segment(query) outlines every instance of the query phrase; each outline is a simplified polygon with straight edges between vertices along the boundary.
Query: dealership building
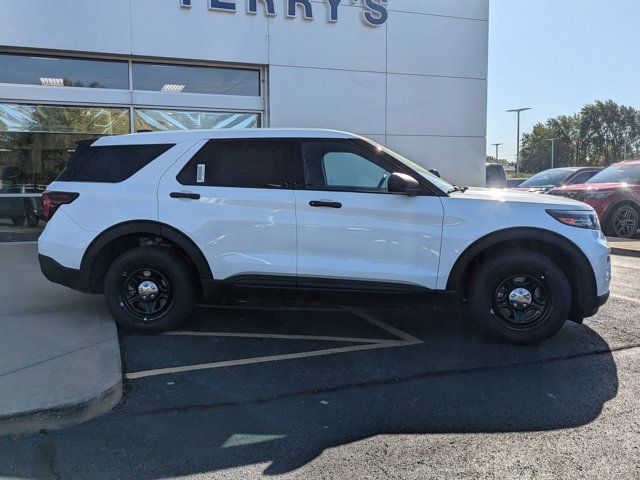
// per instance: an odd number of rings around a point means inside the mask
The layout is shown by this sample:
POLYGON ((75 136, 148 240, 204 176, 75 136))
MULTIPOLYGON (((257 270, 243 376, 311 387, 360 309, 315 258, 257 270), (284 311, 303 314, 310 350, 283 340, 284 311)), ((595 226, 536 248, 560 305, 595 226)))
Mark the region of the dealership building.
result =
POLYGON ((34 241, 44 226, 38 196, 62 169, 77 140, 147 130, 277 127, 331 128, 359 133, 395 150, 421 165, 439 170, 443 177, 457 184, 480 185, 484 184, 488 31, 488 0, 108 0, 20 0, 0 5, 0 241, 34 241))

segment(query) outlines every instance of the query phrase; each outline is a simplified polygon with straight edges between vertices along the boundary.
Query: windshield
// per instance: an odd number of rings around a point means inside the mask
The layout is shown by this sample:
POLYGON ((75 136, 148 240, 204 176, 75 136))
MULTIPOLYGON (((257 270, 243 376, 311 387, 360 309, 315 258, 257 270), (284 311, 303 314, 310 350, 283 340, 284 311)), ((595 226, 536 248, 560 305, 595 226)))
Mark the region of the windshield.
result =
POLYGON ((522 183, 519 187, 545 187, 556 186, 562 183, 569 175, 572 171, 562 170, 549 170, 539 173, 522 183))
POLYGON ((628 183, 633 184, 640 183, 640 164, 621 164, 619 165, 613 165, 599 173, 590 179, 587 183, 591 184, 596 183, 628 183))
POLYGON ((446 193, 449 193, 456 190, 455 186, 431 173, 423 167, 407 159, 398 153, 372 141, 367 139, 370 143, 380 150, 386 153, 404 164, 422 176, 441 190, 446 193))

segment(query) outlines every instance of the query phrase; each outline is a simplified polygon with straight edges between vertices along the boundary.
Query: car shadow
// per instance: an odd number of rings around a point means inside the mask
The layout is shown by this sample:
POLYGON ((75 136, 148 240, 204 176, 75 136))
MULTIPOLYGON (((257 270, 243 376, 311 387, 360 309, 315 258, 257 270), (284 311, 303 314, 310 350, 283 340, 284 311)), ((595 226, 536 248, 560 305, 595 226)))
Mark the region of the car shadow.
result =
POLYGON ((432 434, 548 431, 582 426, 598 418, 605 403, 616 396, 618 389, 617 368, 606 341, 589 327, 569 324, 554 338, 538 347, 500 345, 485 339, 464 318, 459 308, 444 305, 429 309, 411 307, 374 309, 387 323, 421 339, 424 343, 407 347, 360 352, 344 355, 194 373, 181 387, 180 401, 156 402, 167 393, 167 378, 143 388, 133 384, 123 405, 109 415, 76 427, 6 440, 0 452, 0 472, 3 476, 40 477, 35 466, 54 465, 60 477, 155 479, 265 464, 263 474, 275 475, 293 471, 306 465, 326 450, 379 435, 423 434, 426 453, 432 434), (31 466, 14 458, 31 454, 31 466))

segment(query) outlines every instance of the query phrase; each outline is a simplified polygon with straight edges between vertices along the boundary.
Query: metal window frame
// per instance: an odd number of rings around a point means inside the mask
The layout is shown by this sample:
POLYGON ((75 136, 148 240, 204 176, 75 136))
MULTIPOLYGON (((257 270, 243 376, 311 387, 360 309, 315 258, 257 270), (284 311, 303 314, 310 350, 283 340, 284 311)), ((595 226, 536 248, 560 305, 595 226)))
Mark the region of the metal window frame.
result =
MULTIPOLYGON (((129 90, 111 89, 100 89, 84 87, 47 87, 36 85, 14 84, 0 84, 0 103, 24 105, 39 105, 106 108, 120 108, 129 110, 129 133, 135 133, 135 109, 145 109, 196 111, 220 113, 249 113, 257 115, 260 127, 269 126, 268 91, 268 70, 266 66, 249 64, 233 64, 218 62, 158 57, 143 57, 25 48, 0 48, 0 53, 4 53, 77 59, 125 61, 128 65, 129 90), (226 95, 155 92, 133 90, 133 63, 154 63, 169 65, 215 67, 232 69, 255 70, 259 73, 260 97, 252 97, 226 95), (232 108, 233 103, 241 103, 244 108, 232 108)), ((38 197, 42 194, 8 194, 0 193, 0 198, 15 198, 38 197)))
POLYGON ((12 84, 0 84, 0 103, 96 107, 130 108, 130 132, 134 134, 134 109, 145 108, 175 110, 208 111, 227 113, 253 113, 259 115, 261 126, 269 126, 267 67, 262 65, 240 64, 159 57, 127 56, 92 53, 20 48, 0 48, 1 53, 93 60, 127 61, 129 90, 113 89, 99 89, 84 87, 47 87, 36 85, 12 84), (133 63, 153 63, 167 65, 213 67, 233 69, 253 70, 259 72, 260 97, 212 94, 173 93, 133 90, 133 63))

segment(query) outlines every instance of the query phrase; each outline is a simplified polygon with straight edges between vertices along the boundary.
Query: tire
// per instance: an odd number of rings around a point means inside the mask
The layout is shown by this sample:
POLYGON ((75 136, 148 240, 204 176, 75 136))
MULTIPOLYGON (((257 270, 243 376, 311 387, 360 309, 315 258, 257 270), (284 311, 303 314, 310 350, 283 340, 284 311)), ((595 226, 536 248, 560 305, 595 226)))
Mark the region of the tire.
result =
POLYGON ((191 315, 195 301, 195 284, 193 275, 186 262, 166 247, 154 246, 136 247, 124 253, 115 260, 107 272, 104 283, 104 293, 107 306, 118 325, 126 331, 147 334, 163 332, 178 327, 191 315))
POLYGON ((532 251, 522 250, 507 253, 490 258, 480 265, 472 279, 469 295, 469 304, 473 319, 485 333, 497 340, 517 344, 537 344, 556 334, 564 325, 569 315, 572 301, 572 293, 570 285, 563 271, 551 259, 532 251), (518 292, 519 287, 526 290, 518 292), (513 292, 514 298, 510 296, 513 292))
POLYGON ((25 221, 25 217, 23 216, 15 216, 10 218, 14 226, 19 227, 24 225, 25 221))
POLYGON ((32 227, 37 227, 39 223, 39 219, 34 209, 28 209, 25 213, 25 217, 27 225, 27 226, 32 227))
POLYGON ((640 214, 637 208, 630 204, 627 203, 616 206, 608 215, 608 217, 606 229, 609 234, 620 238, 631 238, 635 236, 640 226, 640 214))

